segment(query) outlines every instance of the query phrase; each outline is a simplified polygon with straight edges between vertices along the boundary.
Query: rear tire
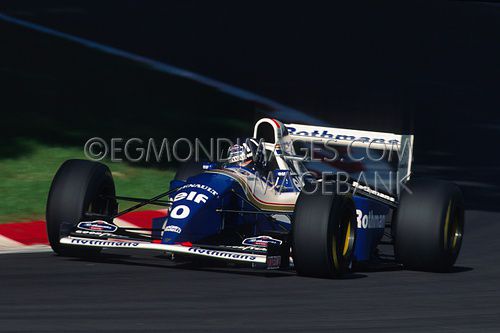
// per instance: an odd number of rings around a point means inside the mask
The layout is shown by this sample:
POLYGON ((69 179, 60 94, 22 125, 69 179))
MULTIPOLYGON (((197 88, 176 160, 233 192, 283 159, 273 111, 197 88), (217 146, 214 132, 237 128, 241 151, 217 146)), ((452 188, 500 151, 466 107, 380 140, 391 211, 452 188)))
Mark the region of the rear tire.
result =
POLYGON ((110 170, 106 165, 96 162, 75 159, 65 161, 58 170, 52 182, 47 202, 46 211, 46 215, 47 231, 50 245, 55 252, 61 255, 74 256, 88 256, 97 254, 101 249, 99 248, 83 248, 65 245, 60 244, 59 240, 61 236, 61 224, 68 223, 75 225, 84 219, 87 212, 102 214, 110 217, 117 212, 117 205, 114 199, 105 199, 101 196, 115 196, 115 190, 114 182, 110 170))
POLYGON ((292 227, 293 241, 292 247, 295 269, 299 275, 326 278, 338 276, 348 271, 352 262, 356 231, 355 206, 352 197, 344 195, 326 195, 319 192, 308 194, 302 192, 297 199, 292 227))
POLYGON ((400 203, 394 219, 395 250, 396 260, 409 269, 429 271, 449 271, 457 259, 461 246, 464 227, 464 206, 462 193, 456 185, 448 182, 423 179, 409 181, 407 186, 414 193, 403 192, 400 199, 400 203))

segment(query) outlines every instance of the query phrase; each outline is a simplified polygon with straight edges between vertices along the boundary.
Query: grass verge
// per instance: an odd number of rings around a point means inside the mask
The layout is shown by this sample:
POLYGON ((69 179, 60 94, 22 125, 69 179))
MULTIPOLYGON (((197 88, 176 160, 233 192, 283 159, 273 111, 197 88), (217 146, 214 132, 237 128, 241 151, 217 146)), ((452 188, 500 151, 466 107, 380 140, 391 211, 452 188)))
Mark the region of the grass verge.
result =
MULTIPOLYGON (((75 158, 84 158, 83 149, 46 145, 30 140, 19 140, 18 145, 22 145, 29 153, 17 158, 9 158, 0 160, 0 192, 2 196, 0 203, 0 223, 36 220, 44 218, 46 201, 51 181, 58 168, 65 160, 75 158)), ((170 170, 163 170, 141 167, 135 167, 125 163, 112 163, 104 161, 110 168, 113 174, 118 194, 126 196, 147 197, 152 196, 168 189, 169 183, 175 173, 170 170)), ((126 203, 120 203, 120 210, 131 205, 126 203)))

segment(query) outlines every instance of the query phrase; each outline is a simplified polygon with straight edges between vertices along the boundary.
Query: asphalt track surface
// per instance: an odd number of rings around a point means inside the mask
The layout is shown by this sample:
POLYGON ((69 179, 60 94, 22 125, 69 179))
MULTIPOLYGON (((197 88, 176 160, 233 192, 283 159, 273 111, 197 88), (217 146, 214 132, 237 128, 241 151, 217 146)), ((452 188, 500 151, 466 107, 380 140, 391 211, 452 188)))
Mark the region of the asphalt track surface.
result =
POLYGON ((500 231, 500 213, 468 211, 466 217, 466 232, 461 255, 453 273, 430 273, 399 270, 395 271, 359 272, 340 280, 327 280, 299 277, 290 272, 271 272, 232 268, 198 268, 184 264, 176 264, 148 253, 134 253, 130 256, 119 252, 108 252, 97 260, 83 260, 59 257, 51 253, 13 254, 0 256, 0 332, 34 331, 38 332, 71 331, 193 331, 231 332, 238 331, 367 331, 498 331, 500 327, 500 300, 499 279, 500 243, 497 238, 500 231))

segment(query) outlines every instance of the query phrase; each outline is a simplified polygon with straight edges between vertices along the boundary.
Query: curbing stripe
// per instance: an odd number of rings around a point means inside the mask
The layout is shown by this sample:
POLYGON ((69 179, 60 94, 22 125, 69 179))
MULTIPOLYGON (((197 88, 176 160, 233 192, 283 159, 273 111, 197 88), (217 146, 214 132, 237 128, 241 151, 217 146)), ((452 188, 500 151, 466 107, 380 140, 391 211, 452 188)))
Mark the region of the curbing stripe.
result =
MULTIPOLYGON (((51 251, 49 246, 46 231, 46 225, 44 221, 34 221, 32 222, 25 222, 2 224, 0 226, 0 254, 15 253, 21 253, 42 252, 51 251)), ((120 218, 115 219, 115 223, 120 226, 151 228, 151 222, 153 218, 165 216, 167 210, 157 210, 153 211, 141 211, 128 213, 120 218)))
POLYGON ((30 222, 5 224, 0 224, 0 235, 10 239, 19 243, 22 245, 26 246, 38 244, 48 244, 48 239, 46 233, 46 226, 44 221, 34 221, 30 222))

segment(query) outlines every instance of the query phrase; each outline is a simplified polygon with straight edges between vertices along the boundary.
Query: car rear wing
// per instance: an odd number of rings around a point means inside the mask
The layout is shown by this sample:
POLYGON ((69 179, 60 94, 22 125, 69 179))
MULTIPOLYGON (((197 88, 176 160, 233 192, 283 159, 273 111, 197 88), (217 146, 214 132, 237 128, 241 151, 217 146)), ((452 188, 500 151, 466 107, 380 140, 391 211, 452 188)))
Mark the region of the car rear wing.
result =
POLYGON ((394 157, 398 159, 398 181, 403 182, 408 180, 411 174, 411 167, 413 155, 413 148, 414 136, 382 132, 358 130, 339 128, 315 126, 290 123, 285 125, 290 136, 294 141, 323 142, 331 146, 342 146, 380 150, 385 150, 396 154, 394 157))

